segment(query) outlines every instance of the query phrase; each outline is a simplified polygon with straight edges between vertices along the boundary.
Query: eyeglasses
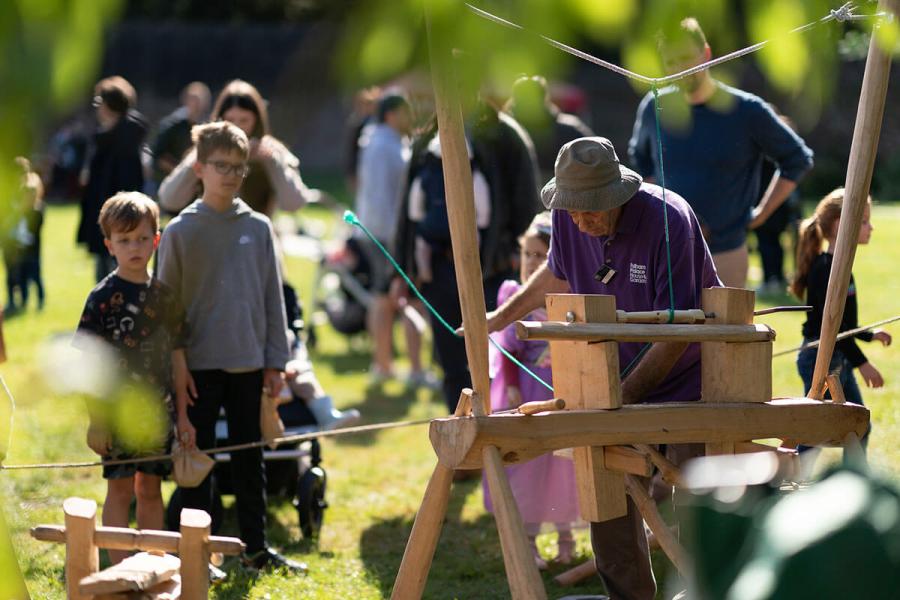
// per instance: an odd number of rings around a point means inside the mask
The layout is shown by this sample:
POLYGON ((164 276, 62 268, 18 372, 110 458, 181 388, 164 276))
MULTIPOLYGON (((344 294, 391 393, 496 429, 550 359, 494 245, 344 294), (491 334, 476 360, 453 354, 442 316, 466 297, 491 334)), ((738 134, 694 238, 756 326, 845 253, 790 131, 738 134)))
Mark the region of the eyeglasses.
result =
POLYGON ((218 174, 226 176, 231 173, 241 178, 246 177, 250 170, 250 167, 245 163, 239 163, 235 164, 224 161, 213 161, 204 163, 212 166, 218 174))

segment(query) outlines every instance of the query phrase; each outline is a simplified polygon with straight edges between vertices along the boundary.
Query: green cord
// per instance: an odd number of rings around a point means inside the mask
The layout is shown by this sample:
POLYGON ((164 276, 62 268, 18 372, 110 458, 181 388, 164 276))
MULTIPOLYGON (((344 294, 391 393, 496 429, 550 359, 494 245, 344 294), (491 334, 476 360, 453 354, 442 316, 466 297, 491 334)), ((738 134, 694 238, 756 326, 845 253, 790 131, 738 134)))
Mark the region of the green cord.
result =
MULTIPOLYGON (((451 334, 457 335, 456 329, 449 324, 425 298, 389 252, 371 233, 352 211, 346 210, 343 216, 344 221, 349 224, 360 228, 366 236, 370 239, 389 261, 393 267, 400 275, 413 292, 426 307, 451 334)), ((490 336, 488 336, 489 342, 493 345, 507 358, 550 391, 554 388, 512 355, 490 336)))
POLYGON ((660 179, 660 186, 662 189, 662 199, 664 219, 664 227, 666 247, 667 269, 670 306, 668 323, 670 324, 674 322, 675 311, 674 306, 674 295, 672 271, 670 240, 667 215, 666 192, 665 178, 663 160, 663 152, 661 136, 659 97, 657 86, 654 84, 652 88, 654 100, 654 111, 657 141, 657 149, 659 157, 660 179))

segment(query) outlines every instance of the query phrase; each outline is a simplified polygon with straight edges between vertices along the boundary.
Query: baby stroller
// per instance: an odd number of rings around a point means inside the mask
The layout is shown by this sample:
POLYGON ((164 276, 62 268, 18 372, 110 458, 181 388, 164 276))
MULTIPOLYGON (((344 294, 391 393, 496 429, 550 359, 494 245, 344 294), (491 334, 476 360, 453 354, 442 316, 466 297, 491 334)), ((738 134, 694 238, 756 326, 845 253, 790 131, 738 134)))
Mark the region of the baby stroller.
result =
MULTIPOLYGON (((286 497, 291 499, 297 511, 299 524, 304 539, 316 539, 321 528, 327 503, 325 498, 327 475, 322 465, 321 448, 317 438, 295 443, 284 444, 273 450, 266 448, 263 453, 266 471, 267 493, 268 497, 286 497)), ((301 336, 303 328, 302 312, 295 291, 285 283, 284 292, 289 329, 293 335, 292 353, 293 359, 288 366, 292 375, 285 389, 290 396, 289 401, 279 406, 278 410, 285 427, 285 436, 311 433, 326 428, 342 426, 359 419, 359 412, 354 410, 341 412, 334 409, 315 377, 301 336)), ((233 493, 230 453, 217 453, 213 475, 212 531, 216 532, 221 524, 223 513, 221 495, 233 493)), ((177 531, 182 506, 180 490, 176 489, 167 506, 167 528, 177 531)), ((230 445, 224 412, 216 424, 216 446, 230 445)))

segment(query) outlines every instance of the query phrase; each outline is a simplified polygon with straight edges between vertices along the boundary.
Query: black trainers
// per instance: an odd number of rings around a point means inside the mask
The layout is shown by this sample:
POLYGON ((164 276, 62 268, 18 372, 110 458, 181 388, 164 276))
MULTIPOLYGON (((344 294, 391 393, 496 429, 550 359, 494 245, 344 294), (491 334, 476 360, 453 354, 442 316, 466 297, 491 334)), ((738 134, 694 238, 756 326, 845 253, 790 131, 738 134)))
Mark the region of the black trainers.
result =
POLYGON ((306 574, 308 571, 308 566, 304 563, 298 562, 287 558, 277 552, 271 548, 266 548, 252 555, 243 554, 242 558, 242 562, 245 567, 256 570, 269 571, 281 570, 289 572, 293 574, 306 574))

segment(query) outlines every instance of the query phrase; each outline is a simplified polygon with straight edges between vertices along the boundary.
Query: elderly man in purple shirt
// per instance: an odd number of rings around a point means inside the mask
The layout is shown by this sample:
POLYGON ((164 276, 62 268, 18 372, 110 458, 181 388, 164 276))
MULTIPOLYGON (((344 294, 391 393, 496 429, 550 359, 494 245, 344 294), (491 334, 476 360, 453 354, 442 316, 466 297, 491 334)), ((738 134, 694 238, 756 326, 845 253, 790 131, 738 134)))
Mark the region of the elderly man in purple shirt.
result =
MULTIPOLYGON (((651 184, 643 184, 639 174, 621 165, 610 141, 601 137, 578 138, 560 148, 555 167, 555 175, 542 190, 543 204, 553 211, 551 248, 548 263, 535 272, 522 288, 502 306, 488 314, 488 329, 494 332, 543 305, 546 293, 614 294, 618 310, 635 311, 700 308, 701 289, 721 285, 697 219, 687 202, 675 193, 651 184), (668 224, 668 246, 666 240, 666 220, 668 224)), ((629 497, 627 516, 601 523, 592 523, 591 534, 598 569, 613 600, 642 600, 654 598, 656 589, 641 517, 629 497)), ((700 353, 698 344, 654 343, 622 381, 623 403, 689 401, 700 400, 700 353)), ((641 350, 641 343, 619 343, 620 364, 629 366, 641 350)), ((676 460, 692 454, 690 447, 669 447, 668 452, 676 460)))

